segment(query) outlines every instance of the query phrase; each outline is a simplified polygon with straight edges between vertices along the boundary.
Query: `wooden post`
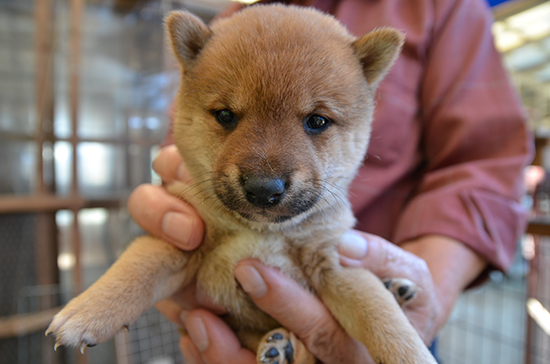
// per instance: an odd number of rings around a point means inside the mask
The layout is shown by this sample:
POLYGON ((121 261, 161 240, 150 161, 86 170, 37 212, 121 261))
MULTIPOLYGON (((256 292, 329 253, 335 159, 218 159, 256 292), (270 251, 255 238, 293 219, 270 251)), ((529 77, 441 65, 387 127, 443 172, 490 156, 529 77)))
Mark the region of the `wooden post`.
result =
MULTIPOLYGON (((36 2, 35 13, 35 68, 36 72, 35 85, 35 111, 37 119, 35 134, 35 138, 37 153, 37 159, 36 190, 39 196, 55 191, 55 178, 53 162, 48 163, 51 180, 45 182, 44 173, 45 164, 44 157, 45 142, 48 141, 53 149, 54 99, 55 95, 54 86, 54 51, 53 47, 54 31, 54 0, 42 0, 36 2)), ((35 261, 36 269, 36 279, 38 285, 47 285, 59 283, 59 273, 57 265, 58 246, 55 212, 36 213, 35 261)), ((41 360, 46 364, 52 364, 59 361, 59 355, 52 350, 53 338, 44 338, 41 342, 40 348, 41 352, 41 360)), ((51 295, 40 296, 40 310, 45 313, 57 304, 51 295)))
MULTIPOLYGON (((526 299, 533 297, 535 298, 538 291, 539 279, 539 269, 540 247, 542 237, 538 235, 533 235, 535 247, 534 245, 535 252, 534 257, 529 261, 530 267, 527 279, 527 295, 526 299)), ((532 351, 536 350, 536 336, 534 331, 536 327, 534 320, 528 315, 526 315, 527 320, 526 325, 525 359, 525 364, 529 364, 533 363, 533 355, 532 351)))
MULTIPOLYGON (((78 131, 78 122, 80 91, 80 74, 81 46, 81 27, 83 19, 83 0, 71 0, 70 17, 70 43, 69 66, 69 92, 70 116, 72 128, 72 138, 71 138, 73 158, 72 159, 72 194, 73 198, 79 197, 78 178, 78 149, 79 141, 77 133, 78 131)), ((79 292, 83 290, 83 285, 80 254, 80 237, 78 225, 78 209, 73 209, 74 216, 73 223, 73 250, 76 260, 74 270, 74 283, 75 291, 79 292)))
MULTIPOLYGON (((78 148, 79 144, 78 131, 79 120, 80 80, 81 45, 83 14, 83 9, 84 5, 83 0, 71 0, 70 17, 70 36, 69 71, 69 100, 70 116, 72 128, 72 135, 71 139, 73 156, 72 161, 72 197, 79 197, 78 176, 78 148)), ((72 230, 72 239, 73 253, 75 257, 75 264, 73 270, 74 291, 80 293, 84 288, 83 283, 81 261, 81 243, 78 214, 80 209, 74 208, 72 209, 74 216, 72 230)), ((86 354, 82 355, 76 353, 77 364, 85 364, 87 360, 86 354)))

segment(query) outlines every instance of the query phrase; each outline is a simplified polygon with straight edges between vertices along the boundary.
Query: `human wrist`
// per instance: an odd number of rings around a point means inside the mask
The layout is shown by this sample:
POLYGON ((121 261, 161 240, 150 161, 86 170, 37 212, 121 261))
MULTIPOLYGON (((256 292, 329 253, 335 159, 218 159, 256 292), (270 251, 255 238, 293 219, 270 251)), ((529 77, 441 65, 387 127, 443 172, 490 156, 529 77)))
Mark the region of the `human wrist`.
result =
POLYGON ((455 304, 463 290, 484 271, 487 266, 487 261, 463 243, 455 239, 446 236, 433 234, 435 235, 426 235, 400 244, 401 248, 417 256, 425 261, 433 280, 435 295, 434 294, 436 316, 434 322, 437 332, 446 322, 453 309, 455 304))

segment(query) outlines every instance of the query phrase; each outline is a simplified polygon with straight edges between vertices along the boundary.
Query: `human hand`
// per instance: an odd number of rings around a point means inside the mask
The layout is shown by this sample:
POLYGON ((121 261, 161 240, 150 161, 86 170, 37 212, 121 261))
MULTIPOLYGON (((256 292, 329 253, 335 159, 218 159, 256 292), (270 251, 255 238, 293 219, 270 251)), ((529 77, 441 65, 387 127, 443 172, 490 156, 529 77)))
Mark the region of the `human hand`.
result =
MULTIPOLYGON (((338 347, 351 347, 348 363, 352 363, 353 357, 368 355, 362 346, 346 334, 318 299, 276 270, 265 266, 258 261, 245 261, 240 263, 235 274, 252 297, 256 297, 258 305, 266 310, 292 331, 300 333, 303 338, 311 337, 311 342, 337 331, 342 344, 338 347), (306 302, 306 304, 297 308, 297 315, 308 318, 309 325, 293 326, 285 317, 292 318, 296 311, 291 302, 306 302), (258 278, 260 282, 248 279, 250 271, 255 272, 252 278, 258 278), (262 292, 269 286, 269 291, 262 296, 262 292)), ((186 327, 191 336, 182 337, 181 346, 188 361, 197 363, 214 362, 223 358, 234 358, 236 363, 256 363, 255 355, 249 351, 242 348, 234 334, 219 317, 212 312, 223 313, 223 309, 212 305, 208 298, 192 285, 182 289, 171 298, 160 302, 156 306, 162 314, 181 327, 186 327), (202 354, 197 348, 204 349, 206 343, 207 348, 202 354), (205 341, 203 333, 207 334, 205 341)), ((163 187, 145 184, 139 187, 131 194, 128 205, 130 213, 136 222, 147 232, 165 240, 184 250, 192 250, 201 243, 204 232, 204 225, 194 209, 183 201, 170 195, 163 187)), ((185 182, 189 180, 184 163, 174 145, 162 149, 152 166, 166 184, 178 180, 185 182)), ((319 357, 331 358, 325 346, 315 349, 315 344, 309 349, 319 357)))
MULTIPOLYGON (((239 263, 235 271, 235 277, 257 306, 270 315, 301 339, 310 352, 323 363, 345 362, 350 363, 374 363, 365 348, 345 332, 320 300, 274 268, 270 268, 255 260, 248 259, 239 263)), ((413 254, 409 253, 377 236, 356 231, 346 234, 343 242, 340 247, 341 261, 342 265, 367 268, 381 278, 394 277, 406 278, 415 282, 422 289, 415 300, 403 310, 426 343, 431 343, 438 328, 438 306, 430 273, 425 262, 413 254)), ((181 319, 189 334, 181 339, 180 346, 187 360, 192 364, 231 363, 256 364, 255 354, 241 347, 235 335, 220 318, 208 311, 200 309, 189 312, 184 312, 181 319)))
MULTIPOLYGON (((144 184, 136 188, 129 197, 128 206, 130 214, 136 223, 148 233, 164 240, 183 250, 189 251, 198 247, 204 238, 204 223, 194 208, 181 199, 169 194, 164 187, 150 184, 144 184)), ((223 309, 212 304, 210 299, 192 285, 184 287, 174 295, 171 299, 160 302, 157 307, 164 315, 182 327, 179 315, 182 309, 191 309, 199 307, 207 307, 216 312, 223 312, 223 309)), ((157 172, 164 182, 168 184, 175 181, 189 182, 190 178, 184 163, 175 146, 171 145, 161 149, 153 164, 153 169, 157 172)))
POLYGON ((346 234, 347 239, 339 246, 340 262, 343 266, 354 267, 361 267, 369 270, 381 279, 390 278, 405 278, 415 283, 420 288, 415 299, 403 308, 405 314, 422 339, 427 345, 431 344, 444 321, 441 317, 446 316, 442 311, 436 292, 430 270, 425 261, 414 254, 407 251, 396 245, 391 243, 379 236, 358 231, 354 231, 346 234))
MULTIPOLYGON (((248 292, 258 306, 298 336, 315 356, 328 363, 347 358, 345 362, 372 362, 365 348, 347 335, 321 302, 290 279, 277 271, 256 261, 242 261, 235 272, 236 277, 244 288, 251 287, 248 292), (266 289, 263 296, 255 296, 253 288, 258 286, 246 280, 252 277, 260 278, 260 286, 266 289), (323 345, 323 338, 328 338, 339 345, 323 345), (293 306, 292 302, 301 302, 301 306, 293 306), (246 270, 259 273, 242 274, 246 270)), ((394 277, 408 278, 423 288, 414 301, 405 308, 405 312, 426 343, 430 342, 438 327, 434 324, 437 313, 430 273, 424 261, 377 236, 357 232, 349 233, 340 248, 342 265, 367 268, 381 278, 394 277)), ((182 289, 170 299, 161 302, 155 307, 178 326, 187 328, 189 335, 182 338, 181 343, 182 350, 190 362, 205 363, 228 362, 227 358, 234 358, 236 363, 255 363, 255 355, 241 347, 234 334, 215 313, 224 313, 223 308, 214 306, 204 294, 191 285, 182 289)), ((170 195, 162 186, 142 185, 131 194, 129 202, 129 210, 134 219, 144 230, 173 244, 184 250, 192 250, 201 243, 204 233, 204 225, 194 209, 183 201, 170 195)), ((162 149, 153 164, 155 170, 166 183, 178 180, 186 182, 189 178, 182 160, 174 145, 162 149)))
MULTIPOLYGON (((169 242, 183 250, 193 250, 202 242, 204 234, 204 224, 194 208, 180 199, 168 193, 164 187, 150 184, 142 184, 133 191, 129 198, 128 205, 129 212, 135 222, 148 233, 169 242)), ((188 182, 190 178, 188 174, 184 163, 174 144, 162 149, 152 164, 154 169, 166 184, 176 181, 188 182)))
MULTIPOLYGON (((325 363, 343 362, 352 364, 357 363, 375 364, 370 358, 365 347, 349 336, 334 318, 321 301, 294 281, 277 270, 253 259, 247 259, 238 263, 234 272, 237 280, 256 305, 275 319, 299 338, 313 355, 325 363)), ((256 354, 242 347, 235 335, 221 318, 203 309, 183 313, 182 320, 189 334, 181 339, 180 346, 188 364, 212 364, 216 363, 237 364, 256 364, 256 354)))

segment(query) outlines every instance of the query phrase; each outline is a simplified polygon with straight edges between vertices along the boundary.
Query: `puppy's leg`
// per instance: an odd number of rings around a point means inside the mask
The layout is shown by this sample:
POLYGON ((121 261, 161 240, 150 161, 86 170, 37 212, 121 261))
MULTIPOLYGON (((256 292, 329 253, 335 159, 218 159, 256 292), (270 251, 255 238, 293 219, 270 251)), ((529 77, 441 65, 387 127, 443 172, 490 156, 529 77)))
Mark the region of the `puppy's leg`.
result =
POLYGON ((257 347, 257 360, 258 364, 314 364, 316 361, 315 357, 308 351, 303 343, 292 333, 283 328, 279 328, 269 332, 262 337, 257 347))
POLYGON ((436 364, 435 360, 406 317, 393 296, 376 276, 367 270, 356 268, 338 268, 323 272, 319 287, 315 287, 319 295, 335 317, 350 335, 365 345, 376 363, 387 364, 436 364))
POLYGON ((185 266, 188 260, 189 254, 181 251, 170 244, 149 236, 145 236, 135 240, 108 271, 95 283, 83 293, 69 302, 66 307, 55 316, 45 334, 55 333, 57 337, 56 346, 63 345, 78 347, 83 351, 86 346, 92 346, 110 339, 121 329, 131 324, 146 310, 162 299, 171 295, 183 284, 187 277, 185 266))
POLYGON ((406 306, 416 298, 417 294, 421 289, 415 284, 411 281, 407 279, 403 278, 391 278, 382 280, 386 288, 392 293, 399 304, 402 308, 406 306))

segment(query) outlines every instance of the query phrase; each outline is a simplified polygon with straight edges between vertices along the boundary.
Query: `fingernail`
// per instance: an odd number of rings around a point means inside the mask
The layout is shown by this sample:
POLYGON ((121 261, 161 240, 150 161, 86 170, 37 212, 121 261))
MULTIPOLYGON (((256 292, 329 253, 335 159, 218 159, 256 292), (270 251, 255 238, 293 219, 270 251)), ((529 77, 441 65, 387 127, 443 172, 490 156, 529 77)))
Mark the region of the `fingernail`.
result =
POLYGON ((183 163, 181 163, 178 167, 177 172, 177 176, 179 181, 185 182, 189 180, 189 177, 186 165, 183 163))
POLYGON ((267 293, 267 287, 262 277, 258 271, 253 266, 247 265, 241 265, 236 268, 234 272, 235 276, 237 280, 241 285, 244 291, 252 298, 259 298, 263 296, 267 293))
POLYGON ((204 323, 202 319, 198 317, 192 317, 187 320, 186 325, 187 330, 189 336, 199 351, 202 352, 206 350, 209 344, 207 333, 204 323))
POLYGON ((190 312, 186 310, 182 310, 180 314, 180 318, 181 322, 185 327, 185 320, 189 313, 190 312))
POLYGON ((162 223, 162 229, 163 233, 181 248, 186 249, 189 245, 189 241, 192 231, 193 225, 188 216, 182 213, 172 212, 167 212, 163 218, 162 223))
POLYGON ((367 240, 361 236, 356 233, 350 231, 345 233, 342 237, 339 247, 339 251, 340 255, 350 259, 358 260, 362 259, 366 256, 367 250, 367 240))
POLYGON ((154 171, 155 169, 156 171, 155 166, 157 162, 158 158, 162 151, 162 149, 158 151, 157 151, 152 159, 152 161, 151 165, 154 171))

